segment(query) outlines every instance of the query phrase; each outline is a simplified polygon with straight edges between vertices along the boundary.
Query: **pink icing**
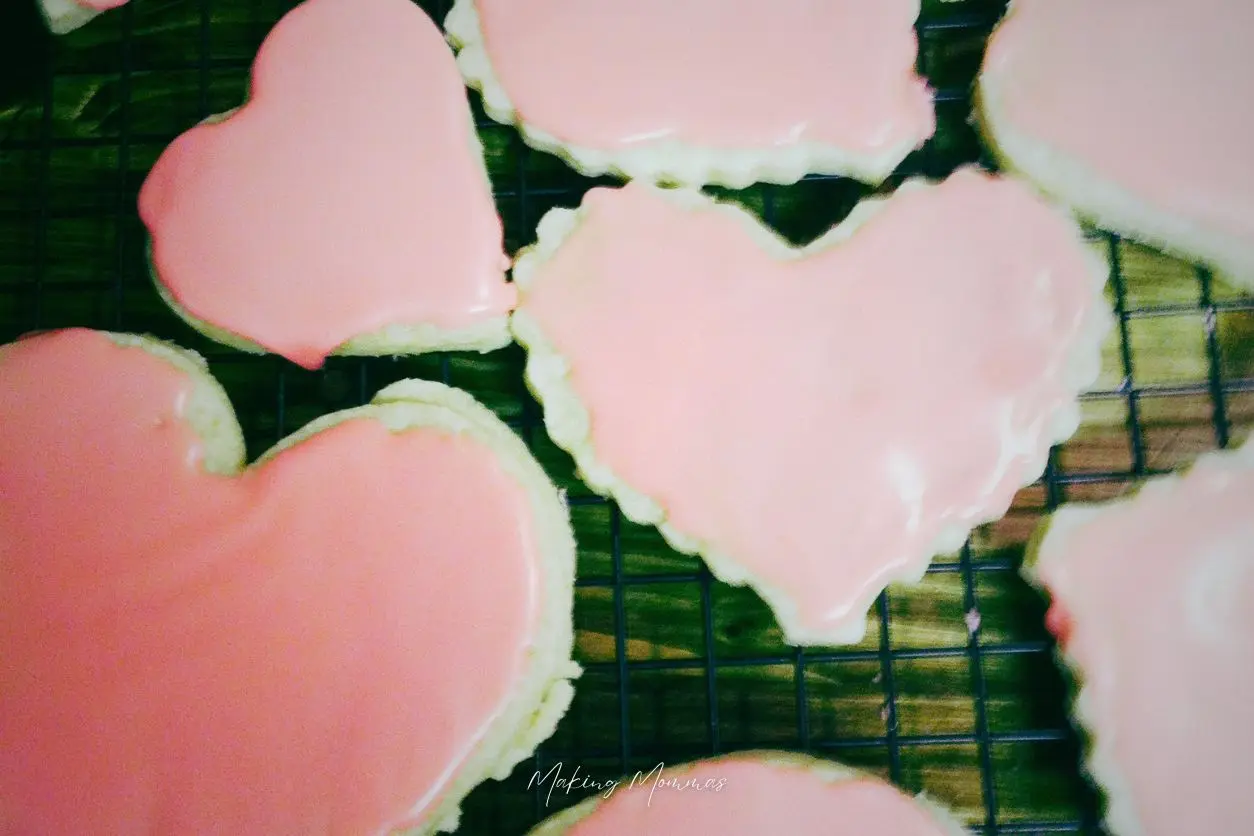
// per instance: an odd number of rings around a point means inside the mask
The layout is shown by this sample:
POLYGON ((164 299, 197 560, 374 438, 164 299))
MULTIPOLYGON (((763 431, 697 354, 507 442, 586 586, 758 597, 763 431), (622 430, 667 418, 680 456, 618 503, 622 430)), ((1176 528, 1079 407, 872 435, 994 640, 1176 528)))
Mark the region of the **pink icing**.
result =
POLYGON ((1075 398, 1060 372, 1098 295, 1077 229, 1017 183, 963 169, 941 184, 900 192, 846 242, 787 260, 774 259, 748 233, 742 219, 726 211, 679 208, 659 191, 634 182, 619 190, 594 189, 585 198, 581 223, 549 261, 538 264, 519 305, 571 367, 568 383, 588 410, 595 456, 618 478, 664 507, 675 530, 699 539, 795 606, 796 634, 830 639, 862 625, 869 600, 886 582, 921 564, 944 527, 1005 513, 1030 461, 1041 461, 1048 444, 1045 418, 1075 398))
POLYGON ((125 4, 129 0, 74 0, 77 4, 86 8, 98 11, 105 11, 119 7, 125 4))
POLYGON ((448 789, 446 769, 458 766, 521 677, 538 610, 537 554, 525 495, 488 450, 472 440, 424 431, 391 433, 375 420, 353 418, 236 477, 209 475, 199 467, 203 448, 184 418, 193 381, 144 350, 118 347, 98 333, 77 330, 36 336, 7 347, 0 356, 0 660, 0 829, 7 833, 286 833, 373 834, 399 819, 419 799, 448 789))
MULTIPOLYGON (((1089 725, 1118 782, 1117 796, 1129 806, 1146 836, 1247 832, 1254 810, 1244 766, 1254 743, 1254 561, 1254 455, 1241 470, 1217 459, 1204 459, 1171 490, 1145 490, 1133 499, 1108 506, 1094 517, 1046 536, 1035 569, 1053 600, 1067 609, 1067 653, 1080 672, 1089 725)), ((1098 780, 1111 781, 1111 773, 1099 771, 1098 780)))
POLYGON ((791 145, 801 142, 825 143, 863 154, 903 144, 920 145, 935 128, 931 96, 924 82, 915 75, 917 0, 774 0, 770 3, 717 0, 640 0, 636 2, 573 0, 476 0, 486 51, 495 74, 523 121, 568 143, 587 148, 608 149, 669 140, 700 147, 744 149, 791 145))
POLYGON ((433 22, 408 0, 308 0, 289 13, 271 31, 254 62, 251 101, 224 123, 198 126, 179 137, 160 157, 139 193, 139 212, 152 237, 155 271, 178 303, 195 317, 246 338, 307 367, 318 367, 329 353, 350 338, 397 325, 431 324, 451 331, 507 315, 515 300, 512 285, 506 283, 502 228, 477 152, 465 90, 451 52, 433 22))
POLYGON ((773 833, 808 836, 943 836, 948 833, 916 803, 889 784, 868 777, 833 783, 808 768, 772 764, 749 757, 734 757, 668 769, 645 770, 624 780, 593 813, 570 828, 568 836, 601 836, 651 834, 718 834, 722 836, 760 836, 773 833))
POLYGON ((1142 200, 1201 224, 1240 236, 1254 237, 1254 157, 1249 150, 1254 130, 1254 71, 1247 35, 1254 27, 1254 4, 1235 0, 1110 0, 1015 0, 1010 15, 989 42, 985 71, 997 75, 1001 107, 1013 128, 1083 162, 1104 180, 1112 180, 1142 200))

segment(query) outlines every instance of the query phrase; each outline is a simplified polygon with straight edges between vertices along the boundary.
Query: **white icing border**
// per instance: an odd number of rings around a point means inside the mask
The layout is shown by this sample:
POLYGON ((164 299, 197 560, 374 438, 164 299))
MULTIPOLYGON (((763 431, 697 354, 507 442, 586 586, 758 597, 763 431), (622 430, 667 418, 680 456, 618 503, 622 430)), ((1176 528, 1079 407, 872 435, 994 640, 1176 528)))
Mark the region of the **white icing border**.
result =
MULTIPOLYGON (((532 147, 559 157, 579 173, 592 178, 608 174, 628 179, 681 184, 689 186, 716 185, 740 190, 756 183, 793 184, 808 174, 847 176, 872 185, 880 185, 910 153, 924 144, 931 135, 891 147, 878 154, 863 154, 812 141, 783 148, 732 150, 719 150, 697 147, 675 141, 655 142, 635 148, 607 151, 568 144, 521 118, 495 73, 488 56, 474 0, 456 0, 443 25, 449 39, 458 50, 457 63, 468 86, 480 92, 485 111, 496 122, 517 127, 523 139, 532 147)), ((920 1, 915 0, 914 19, 919 15, 920 1)))
MULTIPOLYGON (((976 80, 973 121, 1001 167, 1033 182, 1039 189, 1097 226, 1158 249, 1169 256, 1190 261, 1197 260, 1214 267, 1223 278, 1239 289, 1254 291, 1254 240, 1209 228, 1182 214, 1154 208, 1143 196, 1135 194, 1115 180, 1105 179, 1080 158, 1069 155, 1018 129, 1007 116, 1001 104, 1001 75, 986 59, 976 80)), ((1007 12, 989 38, 990 45, 1013 15, 1017 4, 1012 0, 1007 12)))
MULTIPOLYGON (((1054 600, 1037 567, 1054 559, 1054 555, 1063 550, 1074 533, 1104 516, 1136 503, 1141 496, 1162 496, 1177 491, 1185 476, 1199 465, 1236 471, 1254 470, 1254 434, 1239 447, 1209 452, 1199 456, 1189 468, 1146 480, 1127 495, 1102 503, 1068 503, 1044 518, 1033 534, 1019 574, 1047 600, 1054 600)), ((1107 830, 1119 836, 1150 836, 1137 814, 1132 792, 1120 769, 1114 750, 1114 732, 1102 723, 1094 706, 1094 699, 1086 684, 1087 678, 1080 662, 1063 647, 1055 646, 1055 662, 1066 672, 1073 684, 1071 703, 1073 721, 1083 733, 1086 739, 1083 768, 1091 780, 1101 791, 1106 801, 1104 820, 1107 830)))
POLYGON ((73 0, 39 0, 40 9, 50 32, 55 35, 64 35, 81 27, 104 12, 81 5, 73 0))
MULTIPOLYGON (((789 644, 801 646, 853 645, 864 639, 867 619, 852 619, 847 628, 828 633, 810 631, 801 624, 790 596, 758 580, 735 561, 713 546, 669 525, 664 508, 626 483, 599 459, 591 443, 589 414, 568 380, 570 363, 549 343, 542 329, 526 312, 526 290, 535 280, 535 271, 559 249, 587 211, 584 205, 578 209, 554 208, 538 223, 536 243, 520 251, 512 273, 521 296, 510 322, 516 340, 527 350, 526 381, 544 407, 545 423, 552 441, 574 457, 579 477, 593 490, 616 501, 624 515, 634 523, 656 526, 669 544, 680 553, 701 556, 715 577, 732 586, 751 586, 772 610, 789 644)), ((1034 483, 1045 471, 1050 447, 1071 437, 1079 427, 1081 416, 1078 396, 1095 382, 1100 374, 1103 344, 1114 322, 1103 292, 1108 271, 1107 264, 1085 245, 1079 226, 1075 227, 1076 243, 1084 252, 1092 273, 1094 300, 1063 368, 1064 386, 1076 395, 1066 406, 1043 418, 1045 428, 1034 457, 1021 475, 1022 487, 1034 483)), ((689 210, 711 207, 730 214, 771 257, 782 260, 801 258, 839 245, 891 200, 891 196, 864 199, 840 225, 802 249, 791 246, 739 205, 717 201, 697 191, 651 188, 676 205, 689 210)), ((980 509, 943 529, 930 548, 890 576, 884 585, 916 585, 922 580, 934 556, 956 552, 977 526, 1000 519, 1009 510, 1009 501, 1005 507, 980 509)), ((933 182, 923 178, 910 178, 895 193, 927 188, 933 182)), ((853 608, 869 611, 881 589, 870 590, 853 608)))
MULTIPOLYGON (((776 750, 745 750, 705 759, 687 762, 666 770, 669 778, 679 778, 694 769, 733 760, 758 760, 768 765, 800 768, 816 774, 823 780, 834 785, 857 780, 870 780, 893 788, 904 798, 920 808, 944 836, 970 836, 969 831, 948 809, 921 792, 912 796, 906 793, 899 787, 865 771, 847 766, 839 762, 796 752, 776 750)), ((605 800, 599 795, 593 795, 583 801, 549 817, 528 832, 525 836, 563 836, 584 819, 592 816, 605 800)))

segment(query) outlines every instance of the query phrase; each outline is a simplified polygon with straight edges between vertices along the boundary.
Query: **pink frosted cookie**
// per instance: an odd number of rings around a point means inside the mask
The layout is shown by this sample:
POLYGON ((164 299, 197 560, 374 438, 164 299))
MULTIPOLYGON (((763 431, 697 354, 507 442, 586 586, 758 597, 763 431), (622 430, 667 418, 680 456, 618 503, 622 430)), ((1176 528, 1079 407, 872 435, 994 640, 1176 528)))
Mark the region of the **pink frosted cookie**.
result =
POLYGON ((329 354, 385 355, 449 349, 489 350, 508 344, 507 315, 514 302, 502 232, 463 85, 452 54, 434 23, 409 0, 308 0, 283 17, 264 41, 253 67, 251 98, 241 109, 189 130, 164 151, 143 185, 138 209, 151 237, 151 262, 159 291, 183 318, 210 337, 239 349, 277 353, 307 368, 318 368, 329 354))
POLYGON ((967 836, 967 831, 949 811, 922 795, 911 797, 884 781, 830 761, 792 753, 762 751, 741 753, 669 767, 662 765, 611 781, 595 796, 544 821, 527 836, 682 836, 712 834, 725 836, 967 836))
POLYGON ((981 119, 986 134, 1006 166, 1032 179, 1049 193, 1107 229, 1215 267, 1235 283, 1254 291, 1254 108, 1254 53, 1249 50, 1248 33, 1254 30, 1254 4, 1243 0, 1012 0, 1009 13, 992 36, 978 84, 981 119))
POLYGON ((1107 827, 1114 836, 1168 836, 1248 833, 1254 820, 1254 802, 1244 768, 1254 744, 1254 704, 1251 700, 1254 670, 1254 439, 1238 450, 1204 455, 1189 471, 1148 481, 1135 495, 1102 505, 1065 505, 1043 524, 1023 572, 1051 598, 1048 626, 1059 638, 1062 660, 1078 680, 1073 715, 1090 737, 1087 769, 1107 795, 1107 827))
POLYGON ((571 699, 574 542, 564 505, 546 476, 512 431, 466 394, 433 382, 401 381, 381 391, 370 404, 317 419, 245 469, 241 433, 226 397, 198 356, 146 338, 72 329, 42 334, 0 347, 0 810, 0 830, 7 834, 382 834, 404 825, 423 835, 455 824, 460 801, 482 779, 505 774, 551 732, 571 699))
POLYGON ((103 12, 116 8, 125 4, 128 0, 38 0, 45 19, 51 32, 55 34, 66 34, 84 25, 103 12))
POLYGON ((918 581, 934 554, 957 550, 973 526, 1002 516, 1018 489, 1041 475, 1050 445, 1071 436, 1078 424, 1077 393, 1096 378, 1110 315, 1101 293, 1105 272, 1074 223, 1020 184, 964 168, 939 185, 911 179, 892 198, 865 200, 847 221, 801 251, 791 248, 739 207, 717 204, 698 192, 661 190, 636 181, 621 189, 593 189, 578 210, 554 209, 539 224, 538 241, 514 265, 521 300, 511 323, 516 337, 529 351, 527 378, 543 402, 551 438, 573 454, 591 488, 617 499, 628 518, 658 527, 677 550, 701 554, 715 574, 729 583, 749 583, 770 603, 788 639, 797 644, 853 644, 864 636, 866 609, 887 583, 918 581))
POLYGON ((444 26, 459 50, 458 63, 468 83, 482 92, 486 111, 499 122, 518 125, 529 145, 560 155, 584 175, 614 174, 687 185, 719 184, 739 188, 758 182, 792 183, 808 173, 842 174, 877 184, 931 135, 936 127, 931 93, 916 73, 918 0, 635 0, 456 0, 444 26))

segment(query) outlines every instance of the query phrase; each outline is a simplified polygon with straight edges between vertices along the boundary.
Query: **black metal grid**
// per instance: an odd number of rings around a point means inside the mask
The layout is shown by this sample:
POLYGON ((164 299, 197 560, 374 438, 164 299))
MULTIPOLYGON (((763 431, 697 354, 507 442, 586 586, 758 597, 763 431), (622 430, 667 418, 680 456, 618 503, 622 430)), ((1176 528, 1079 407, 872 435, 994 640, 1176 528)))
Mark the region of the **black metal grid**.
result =
MULTIPOLYGON (((570 493, 571 510, 604 509, 609 553, 608 571, 580 573, 579 594, 607 593, 612 601, 612 660, 584 661, 585 678, 602 676, 618 707, 600 712, 596 722, 613 728, 617 744, 588 743, 589 729, 576 721, 571 735, 560 732, 520 769, 521 780, 484 786, 472 798, 462 832, 519 833, 551 811, 542 788, 524 789, 528 776, 560 761, 603 762, 608 777, 637 768, 642 759, 684 760, 759 745, 726 733, 720 671, 778 667, 791 669, 795 726, 792 741, 773 739, 767 744, 856 760, 855 753, 872 751, 887 777, 912 789, 929 788, 929 780, 907 779, 905 761, 912 752, 930 747, 973 748, 980 809, 971 827, 981 833, 1098 833, 1096 797, 1082 790, 1072 815, 1049 820, 1004 819, 999 798, 1006 786, 994 765, 996 748, 1013 744, 1060 743, 1075 749, 1075 736, 1065 722, 1000 730, 990 720, 988 666, 1004 657, 1048 657, 1053 646, 1041 630, 1030 638, 985 637, 989 625, 972 625, 964 642, 901 647, 894 639, 896 591, 882 594, 871 613, 879 628, 869 647, 824 650, 789 648, 778 642, 745 654, 720 652, 733 632, 721 626, 720 585, 695 561, 692 571, 631 572, 624 543, 626 523, 614 505, 584 492, 570 493), (903 733, 899 674, 903 664, 965 659, 968 683, 962 694, 973 702, 972 729, 962 733, 903 733), (697 591, 701 651, 686 658, 633 659, 629 651, 628 600, 640 589, 694 587, 697 591), (877 666, 883 730, 872 734, 821 734, 824 718, 812 709, 810 674, 822 666, 877 666), (699 680, 705 739, 645 742, 635 726, 641 677, 690 674, 699 680), (529 798, 529 818, 509 794, 529 798)), ((208 0, 180 4, 194 9, 198 24, 182 58, 136 56, 133 34, 138 5, 157 0, 138 0, 91 24, 97 39, 74 36, 52 44, 36 90, 0 118, 0 160, 25 157, 27 167, 0 166, 0 229, 19 230, 0 244, 0 302, 0 341, 33 329, 75 324, 120 330, 174 330, 169 320, 156 320, 135 301, 151 296, 140 255, 143 234, 135 218, 134 199, 143 174, 133 163, 137 149, 160 148, 178 133, 139 130, 133 126, 136 79, 192 73, 195 107, 186 114, 185 126, 214 112, 212 82, 222 74, 246 79, 252 53, 215 54, 215 3, 208 0), (56 87, 102 76, 115 80, 111 130, 85 136, 58 133, 56 87), (95 277, 49 280, 59 222, 108 218, 115 233, 105 252, 83 258, 95 277), (54 157, 73 149, 113 158, 113 173, 94 199, 53 207, 54 157), (6 261, 2 248, 21 236, 28 238, 21 255, 6 261), (10 183, 15 171, 26 171, 26 183, 10 183)), ((1215 447, 1227 447, 1235 425, 1230 400, 1254 393, 1254 377, 1227 374, 1217 327, 1221 317, 1254 312, 1251 298, 1217 298, 1208 272, 1197 270, 1195 301, 1140 305, 1129 293, 1120 241, 1105 235, 1111 262, 1110 287, 1118 320, 1118 385, 1087 393, 1085 401, 1119 402, 1125 407, 1128 468, 1068 470, 1055 449, 1041 484, 1045 511, 1087 486, 1120 485, 1167 468, 1153 466, 1143 427, 1146 404, 1178 398, 1207 398, 1215 447), (1137 383, 1133 329, 1140 320, 1202 316, 1207 368, 1201 379, 1154 384, 1137 383)), ((324 373, 306 373, 272 357, 251 357, 205 343, 196 344, 228 384, 253 452, 294 431, 318 404, 363 402, 389 380, 408 375, 433 377, 458 386, 459 359, 447 356, 400 361, 373 359, 333 361, 324 373)), ((938 88, 938 108, 962 120, 969 109, 968 86, 983 38, 1000 14, 1000 3, 965 2, 954 12, 928 2, 919 25, 922 70, 938 88)), ((529 152, 511 136, 516 175, 494 178, 495 192, 514 247, 527 242, 541 213, 552 204, 573 205, 592 183, 568 173, 565 184, 529 182, 529 152)), ((1012 576, 1018 566, 1014 555, 977 556, 969 543, 954 562, 936 562, 928 575, 958 578, 963 613, 980 612, 982 578, 1012 576)), ((544 441, 541 411, 522 386, 520 351, 507 351, 517 378, 513 404, 492 404, 535 450, 544 441)), ((940 175, 973 156, 974 145, 940 148, 934 143, 908 160, 893 182, 908 174, 940 175)), ((231 26, 248 28, 254 46, 291 4, 257 1, 249 20, 231 26)), ((854 184, 813 176, 807 182, 826 181, 831 205, 848 207, 867 190, 854 184)), ((784 188, 758 188, 763 219, 774 225, 784 188)), ((807 224, 815 234, 839 219, 839 213, 807 224)), ((449 2, 421 4, 440 22, 449 2)), ((478 112, 482 132, 503 132, 478 112)))

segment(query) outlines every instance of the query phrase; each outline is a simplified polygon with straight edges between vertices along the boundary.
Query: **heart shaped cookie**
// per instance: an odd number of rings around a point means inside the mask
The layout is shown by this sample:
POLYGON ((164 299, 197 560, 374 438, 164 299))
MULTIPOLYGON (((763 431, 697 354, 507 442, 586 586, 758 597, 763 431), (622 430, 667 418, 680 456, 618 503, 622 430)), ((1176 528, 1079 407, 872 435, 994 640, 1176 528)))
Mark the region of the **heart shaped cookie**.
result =
POLYGON ((1102 0, 1015 0, 990 40, 978 84, 980 123, 1004 166, 1032 179, 1038 186, 1106 229, 1216 268, 1235 284, 1254 291, 1254 156, 1249 151, 1254 122, 1249 103, 1254 97, 1254 55, 1248 50, 1248 34, 1254 26, 1254 4, 1237 0, 1102 0))
POLYGON ((1078 687, 1072 703, 1076 722, 1089 736, 1087 770, 1107 796, 1106 822, 1109 833, 1166 836, 1188 833, 1244 833, 1254 821, 1254 804, 1243 769, 1254 741, 1254 705, 1249 698, 1254 681, 1254 439, 1239 449, 1206 454, 1187 472, 1151 479, 1133 495, 1104 504, 1068 504, 1042 523, 1024 566, 1024 575, 1051 598, 1048 623, 1078 687))
POLYGON ((409 0, 307 0, 282 18, 263 42, 253 68, 250 100, 240 109, 189 130, 162 152, 139 194, 139 213, 150 234, 152 272, 162 295, 185 320, 214 339, 244 350, 275 352, 307 368, 318 368, 329 354, 386 355, 457 349, 489 350, 508 344, 507 315, 514 302, 502 232, 463 85, 453 56, 434 23, 409 0))
MULTIPOLYGON (((715 834, 733 836, 965 836, 968 832, 950 812, 922 795, 911 798, 890 783, 838 763, 801 754, 771 751, 747 751, 668 767, 664 762, 626 777, 604 781, 597 795, 553 816, 531 831, 529 836, 679 836, 683 834, 715 834)), ((532 780, 539 783, 555 780, 539 773, 532 780)))
POLYGON ((485 777, 501 777, 550 733, 571 699, 574 541, 565 509, 555 489, 518 438, 472 397, 436 383, 405 381, 389 386, 365 406, 326 416, 288 438, 256 464, 242 469, 243 445, 230 405, 197 356, 145 338, 73 329, 36 335, 0 349, 0 831, 17 834, 106 833, 375 834, 406 826, 424 834, 455 825, 460 800, 485 777))
POLYGON ((610 172, 634 178, 696 186, 715 183, 740 189, 755 182, 793 183, 808 173, 844 175, 879 184, 936 130, 931 93, 916 73, 918 0, 773 0, 769 3, 731 3, 726 0, 567 0, 457 0, 444 24, 451 40, 460 47, 457 61, 468 84, 482 92, 485 111, 499 122, 517 125, 529 145, 561 156, 580 172, 593 177, 610 172))
POLYGON ((128 0, 38 0, 42 12, 52 34, 66 34, 84 25, 102 13, 125 4, 128 0))
POLYGON ((593 189, 578 210, 554 209, 540 223, 537 242, 514 266, 521 299, 511 322, 517 339, 528 348, 528 380, 543 402, 551 437, 573 454, 588 485, 617 499, 628 518, 659 527, 676 549, 702 555, 718 578, 752 585, 772 607, 789 640, 798 644, 856 643, 864 636, 866 608, 888 582, 919 580, 933 555, 958 549, 973 526, 1004 515, 1017 489, 1041 475, 1050 445, 1071 435, 1079 423, 1078 392, 1096 379, 1110 315, 1102 297, 1105 267, 1086 247, 1077 226, 1021 184, 964 168, 939 185, 911 179, 890 198, 864 201, 843 224, 802 250, 792 249, 741 209, 715 203, 698 192, 661 190, 636 181, 619 190, 593 189))

